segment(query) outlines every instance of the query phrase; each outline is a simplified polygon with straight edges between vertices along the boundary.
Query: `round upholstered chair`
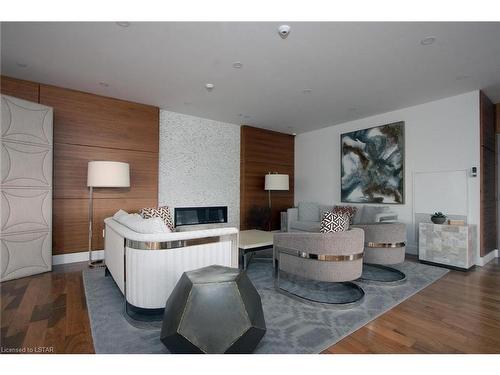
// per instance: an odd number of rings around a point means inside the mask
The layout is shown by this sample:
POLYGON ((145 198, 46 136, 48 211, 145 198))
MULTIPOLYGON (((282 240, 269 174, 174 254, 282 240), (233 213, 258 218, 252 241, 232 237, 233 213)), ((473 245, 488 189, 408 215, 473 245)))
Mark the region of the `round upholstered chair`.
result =
POLYGON ((364 263, 369 266, 364 268, 362 279, 367 280, 386 282, 394 281, 403 281, 406 277, 402 272, 388 266, 403 263, 405 259, 406 241, 406 225, 403 223, 375 223, 373 224, 360 224, 351 226, 363 230, 365 235, 364 239, 365 243, 364 248, 364 263))
POLYGON ((356 228, 347 231, 332 233, 302 233, 296 232, 278 233, 274 234, 274 264, 277 289, 307 300, 331 304, 346 304, 356 302, 363 298, 364 292, 358 285, 351 282, 361 276, 363 267, 364 233, 361 229, 356 228), (290 276, 283 284, 289 284, 283 286, 280 277, 281 271, 290 276))

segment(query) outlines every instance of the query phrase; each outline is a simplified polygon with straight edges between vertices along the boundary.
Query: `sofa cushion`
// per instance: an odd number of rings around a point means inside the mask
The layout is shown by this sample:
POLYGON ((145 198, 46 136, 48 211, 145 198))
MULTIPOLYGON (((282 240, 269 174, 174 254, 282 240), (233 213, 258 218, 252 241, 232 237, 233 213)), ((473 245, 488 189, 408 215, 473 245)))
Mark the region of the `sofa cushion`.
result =
POLYGON ((318 221, 295 221, 290 224, 290 229, 291 231, 296 230, 308 232, 319 232, 320 230, 320 222, 318 221))
POLYGON ((343 213, 325 212, 322 218, 320 230, 321 233, 328 233, 348 231, 349 227, 349 216, 343 213))
POLYGON ((315 203, 307 202, 300 202, 298 206, 299 210, 298 211, 298 220, 301 221, 314 221, 319 222, 320 220, 320 209, 319 204, 315 203))
POLYGON ((357 224, 361 223, 361 219, 363 214, 364 206, 356 206, 357 209, 352 221, 353 224, 357 224))
POLYGON ((119 209, 113 216, 113 218, 117 219, 119 217, 124 215, 128 215, 128 212, 125 211, 121 209, 119 209))
POLYGON ((171 231, 175 230, 174 229, 174 226, 171 215, 170 216, 170 211, 168 206, 159 206, 161 207, 153 208, 142 208, 139 213, 140 214, 142 218, 146 219, 153 218, 161 218, 171 231))
POLYGON ((116 221, 134 231, 140 233, 148 234, 161 233, 167 233, 171 231, 161 218, 154 218, 146 219, 142 218, 139 214, 122 214, 115 218, 116 221))
POLYGON ((353 220, 357 211, 357 207, 351 206, 334 206, 333 210, 331 210, 335 213, 340 214, 344 214, 348 216, 349 218, 349 223, 352 224, 353 224, 353 220))
POLYGON ((360 218, 359 223, 364 224, 370 223, 374 223, 376 218, 376 215, 389 211, 389 207, 385 206, 364 206, 362 212, 362 214, 360 218))

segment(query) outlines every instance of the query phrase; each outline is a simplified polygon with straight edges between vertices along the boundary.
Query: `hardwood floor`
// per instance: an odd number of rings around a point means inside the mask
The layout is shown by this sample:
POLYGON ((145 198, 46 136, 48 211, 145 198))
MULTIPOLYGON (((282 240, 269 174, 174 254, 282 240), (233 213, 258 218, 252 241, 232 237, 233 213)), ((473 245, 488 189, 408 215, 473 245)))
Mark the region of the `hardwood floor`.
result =
POLYGON ((87 309, 81 272, 86 266, 86 262, 67 265, 55 266, 51 272, 1 283, 1 352, 5 353, 17 348, 24 348, 24 353, 44 352, 49 353, 94 353, 93 345, 87 309))
POLYGON ((500 263, 498 257, 485 266, 476 268, 468 272, 452 271, 436 282, 326 350, 324 353, 500 353, 500 263))
MULTIPOLYGON (((498 258, 487 265, 467 272, 452 271, 438 281, 329 348, 323 353, 500 353, 500 263, 498 258)), ((85 262, 62 266, 55 266, 53 272, 1 283, 1 349, 4 354, 11 348, 26 348, 26 352, 35 352, 45 348, 56 353, 94 353, 81 273, 86 266, 85 262)))

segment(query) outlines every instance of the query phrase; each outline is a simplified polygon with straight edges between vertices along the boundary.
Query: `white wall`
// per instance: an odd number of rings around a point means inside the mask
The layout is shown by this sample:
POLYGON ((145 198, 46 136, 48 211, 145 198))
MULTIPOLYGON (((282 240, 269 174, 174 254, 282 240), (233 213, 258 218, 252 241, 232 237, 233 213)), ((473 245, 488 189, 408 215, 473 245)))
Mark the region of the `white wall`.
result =
MULTIPOLYGON (((413 194, 413 172, 468 170, 473 166, 480 167, 479 100, 479 91, 468 93, 357 120, 301 134, 295 138, 295 203, 302 201, 311 201, 327 204, 340 202, 341 187, 340 182, 340 134, 347 132, 399 121, 405 121, 405 205, 391 205, 392 209, 398 213, 400 221, 407 223, 408 233, 408 252, 416 253, 416 246, 414 229, 413 194)), ((480 178, 468 177, 468 223, 479 225, 480 201, 480 178)))
POLYGON ((213 206, 228 206, 228 223, 239 228, 240 154, 240 126, 233 124, 219 122, 172 112, 160 110, 160 142, 159 165, 159 204, 172 207, 213 206))

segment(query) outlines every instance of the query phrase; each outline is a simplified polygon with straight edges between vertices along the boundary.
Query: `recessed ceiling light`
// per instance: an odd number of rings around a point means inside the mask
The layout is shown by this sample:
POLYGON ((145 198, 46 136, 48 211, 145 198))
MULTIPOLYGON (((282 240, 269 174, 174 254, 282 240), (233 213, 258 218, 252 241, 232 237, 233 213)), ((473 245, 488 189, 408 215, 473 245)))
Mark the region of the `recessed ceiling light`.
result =
POLYGON ((130 26, 130 22, 126 22, 122 21, 120 22, 116 22, 117 25, 121 27, 125 27, 125 28, 130 26))
POLYGON ((459 81, 462 80, 464 80, 471 77, 468 75, 460 75, 455 78, 455 79, 459 81))
POLYGON ((16 62, 16 65, 21 68, 25 68, 29 65, 20 62, 16 62))
POLYGON ((429 45, 433 44, 436 40, 436 37, 430 36, 421 40, 420 43, 422 45, 429 45))
POLYGON ((244 66, 243 65, 241 62, 237 61, 238 62, 234 62, 232 66, 234 66, 232 67, 236 69, 240 69, 244 66))
POLYGON ((208 91, 212 91, 214 89, 215 85, 211 83, 207 83, 205 86, 208 91))
POLYGON ((109 84, 105 82, 99 82, 99 85, 103 87, 109 87, 109 84))
POLYGON ((301 91, 305 94, 309 94, 312 93, 312 89, 305 89, 301 91))

